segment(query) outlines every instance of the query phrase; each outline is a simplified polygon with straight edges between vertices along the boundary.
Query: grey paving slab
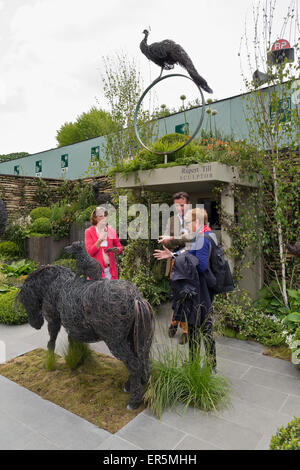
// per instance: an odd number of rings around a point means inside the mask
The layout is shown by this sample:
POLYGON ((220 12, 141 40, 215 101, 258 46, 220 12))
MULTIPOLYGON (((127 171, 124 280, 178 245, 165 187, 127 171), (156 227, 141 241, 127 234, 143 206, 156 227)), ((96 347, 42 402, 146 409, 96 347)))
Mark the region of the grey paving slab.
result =
MULTIPOLYGON (((3 434, 0 423, 0 449, 105 449, 109 450, 164 449, 198 450, 211 449, 268 449, 271 436, 277 427, 290 421, 293 416, 300 416, 300 371, 292 364, 262 355, 263 346, 252 342, 245 342, 228 338, 217 338, 218 370, 232 382, 232 407, 217 414, 208 414, 190 408, 182 415, 182 407, 175 411, 165 411, 161 420, 157 420, 150 412, 144 411, 114 435, 98 428, 92 424, 10 381, 0 375, 0 422, 7 431, 3 434)), ((0 325, 0 338, 7 343, 10 358, 36 348, 46 346, 48 339, 47 325, 37 332, 27 324, 16 327, 0 325)), ((155 346, 158 350, 167 343, 184 355, 187 351, 187 346, 178 346, 181 330, 172 341, 167 338, 168 319, 166 315, 162 320, 163 328, 156 332, 155 346)), ((66 333, 63 328, 59 334, 56 352, 60 354, 67 341, 66 333)), ((111 355, 104 342, 91 344, 91 348, 99 352, 111 355)))
POLYGON ((121 429, 116 435, 145 450, 151 450, 174 449, 179 443, 185 435, 185 433, 178 429, 169 426, 158 420, 153 419, 145 414, 141 413, 133 420, 121 429))
POLYGON ((13 450, 17 448, 24 448, 31 440, 34 435, 33 431, 27 426, 14 419, 1 410, 0 413, 0 450, 13 450))
POLYGON ((280 410, 280 412, 298 417, 300 417, 300 396, 297 396, 289 395, 287 399, 284 404, 280 410))
POLYGON ((279 374, 274 371, 264 370, 254 367, 253 367, 243 376, 243 380, 252 383, 258 384, 276 390, 289 394, 289 393, 300 397, 300 382, 299 378, 286 375, 279 374))
POLYGON ((274 371, 286 375, 291 375, 292 377, 296 377, 300 379, 300 371, 290 362, 266 356, 256 352, 251 352, 225 345, 221 345, 217 350, 218 355, 219 357, 261 368, 262 369, 274 371))
POLYGON ((241 349, 245 351, 251 352, 262 353, 266 348, 262 345, 258 343, 251 341, 245 341, 232 338, 217 336, 216 339, 217 346, 219 345, 223 345, 237 349, 241 349))
POLYGON ((81 418, 66 411, 60 414, 56 419, 46 422, 41 432, 45 437, 55 444, 65 449, 82 450, 92 450, 98 447, 106 439, 110 436, 110 433, 97 427, 81 418))
POLYGON ((286 425, 291 420, 291 416, 277 412, 271 411, 253 404, 250 404, 236 398, 233 399, 230 407, 217 413, 217 416, 226 419, 226 420, 249 428, 262 434, 266 433, 270 434, 274 433, 279 426, 286 425))
POLYGON ((24 445, 19 447, 15 447, 15 450, 61 450, 63 449, 59 447, 38 433, 33 433, 30 437, 29 441, 24 445))
POLYGON ((114 436, 111 436, 102 443, 96 450, 142 450, 141 448, 123 439, 116 435, 112 435, 114 436))
POLYGON ((176 447, 175 450, 222 450, 216 446, 204 441, 205 440, 198 439, 190 435, 186 435, 179 443, 176 447))
POLYGON ((227 378, 231 380, 234 379, 238 379, 242 376, 248 371, 250 366, 248 364, 238 363, 234 361, 222 358, 223 357, 218 357, 217 362, 217 370, 223 375, 227 378))
POLYGON ((183 415, 173 412, 165 412, 162 416, 162 422, 181 430, 199 439, 204 440, 210 444, 222 449, 231 450, 250 450, 255 448, 262 436, 262 434, 249 428, 234 423, 218 417, 211 413, 205 413, 199 410, 188 408, 183 415))
POLYGON ((270 445, 270 441, 272 436, 268 434, 264 434, 262 438, 256 447, 255 450, 269 450, 270 445))
MULTIPOLYGON (((22 423, 22 426, 26 424, 30 427, 31 432, 37 432, 57 447, 67 449, 93 449, 97 447, 112 434, 97 427, 81 418, 54 404, 46 400, 1 376, 0 377, 0 412, 4 413, 8 420, 10 419, 12 423, 17 422, 22 423)), ((20 448, 27 443, 22 441, 16 445, 20 448)))
POLYGON ((255 404, 270 410, 279 411, 288 398, 288 394, 277 390, 277 389, 268 388, 264 386, 244 380, 239 380, 231 379, 232 387, 232 395, 246 402, 255 404))

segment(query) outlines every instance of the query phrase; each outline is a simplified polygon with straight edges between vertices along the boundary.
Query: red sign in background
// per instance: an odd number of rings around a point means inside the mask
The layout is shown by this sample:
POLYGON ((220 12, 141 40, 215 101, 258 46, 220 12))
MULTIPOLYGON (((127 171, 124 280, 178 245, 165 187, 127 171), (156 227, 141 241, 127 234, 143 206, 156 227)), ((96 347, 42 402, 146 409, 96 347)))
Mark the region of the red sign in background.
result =
POLYGON ((290 44, 287 40, 283 39, 279 39, 273 44, 272 49, 272 51, 283 49, 286 49, 290 48, 290 44))

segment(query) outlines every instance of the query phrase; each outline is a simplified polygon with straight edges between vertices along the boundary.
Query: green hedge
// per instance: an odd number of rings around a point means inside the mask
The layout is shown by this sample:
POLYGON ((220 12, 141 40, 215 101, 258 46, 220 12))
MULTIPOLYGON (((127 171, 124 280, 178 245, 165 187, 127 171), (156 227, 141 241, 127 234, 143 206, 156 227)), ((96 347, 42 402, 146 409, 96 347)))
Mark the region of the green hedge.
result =
POLYGON ((270 450, 300 450, 300 418, 295 418, 287 426, 283 426, 278 429, 275 435, 272 436, 270 443, 270 450))
POLYGON ((0 295, 0 323, 11 325, 17 325, 27 323, 28 320, 27 315, 25 310, 19 303, 15 302, 15 298, 19 290, 14 290, 0 295))
POLYGON ((35 221, 35 220, 43 217, 48 218, 50 218, 51 214, 51 209, 48 207, 37 207, 30 212, 30 216, 33 221, 35 221))
POLYGON ((0 255, 4 257, 8 257, 9 258, 14 257, 19 255, 19 249, 16 243, 12 241, 4 241, 0 243, 0 255))

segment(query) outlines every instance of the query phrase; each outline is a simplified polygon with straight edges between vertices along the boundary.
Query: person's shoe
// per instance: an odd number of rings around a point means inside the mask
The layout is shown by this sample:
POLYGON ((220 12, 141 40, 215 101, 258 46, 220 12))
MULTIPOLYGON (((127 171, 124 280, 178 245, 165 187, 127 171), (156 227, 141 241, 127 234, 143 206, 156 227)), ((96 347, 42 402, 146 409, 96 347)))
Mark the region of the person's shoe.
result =
POLYGON ((187 340, 187 333, 183 333, 181 336, 180 341, 179 339, 179 344, 182 345, 186 344, 187 340))
POLYGON ((178 325, 170 325, 168 330, 168 334, 170 338, 173 338, 175 335, 177 331, 178 325))

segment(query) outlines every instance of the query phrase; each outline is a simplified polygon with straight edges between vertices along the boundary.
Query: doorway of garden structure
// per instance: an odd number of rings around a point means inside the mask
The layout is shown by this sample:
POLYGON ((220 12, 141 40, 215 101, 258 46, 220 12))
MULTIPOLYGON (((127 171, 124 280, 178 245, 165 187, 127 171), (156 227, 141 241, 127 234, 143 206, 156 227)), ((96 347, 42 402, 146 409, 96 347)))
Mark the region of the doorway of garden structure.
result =
MULTIPOLYGON (((239 210, 235 196, 236 187, 246 196, 248 190, 255 190, 259 185, 259 175, 250 178, 246 175, 241 175, 237 168, 216 162, 201 164, 195 164, 187 166, 178 166, 133 172, 125 175, 121 173, 116 173, 116 188, 140 191, 141 189, 170 194, 170 200, 173 193, 184 191, 190 194, 192 205, 203 204, 208 213, 210 227, 216 234, 219 241, 227 252, 232 247, 232 238, 225 228, 227 219, 235 220, 239 210), (220 204, 217 203, 215 189, 217 184, 221 184, 220 199, 220 204)), ((241 272, 242 278, 239 282, 239 287, 248 291, 254 299, 258 292, 263 286, 263 261, 262 256, 254 256, 248 251, 247 260, 251 264, 241 272)), ((227 258, 233 271, 235 264, 235 258, 227 258)), ((259 251, 259 246, 256 251, 259 251)))

